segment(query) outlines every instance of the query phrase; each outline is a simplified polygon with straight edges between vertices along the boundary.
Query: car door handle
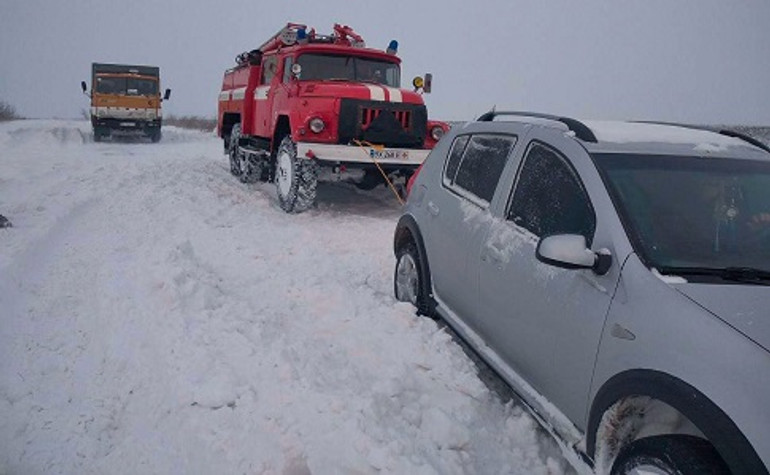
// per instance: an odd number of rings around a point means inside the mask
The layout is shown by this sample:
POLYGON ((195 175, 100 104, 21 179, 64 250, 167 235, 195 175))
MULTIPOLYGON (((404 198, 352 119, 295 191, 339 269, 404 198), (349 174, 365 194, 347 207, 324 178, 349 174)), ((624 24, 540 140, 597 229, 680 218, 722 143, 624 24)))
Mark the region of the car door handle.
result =
POLYGON ((438 216, 440 211, 438 206, 433 202, 429 201, 427 205, 427 208, 430 214, 434 216, 438 216))

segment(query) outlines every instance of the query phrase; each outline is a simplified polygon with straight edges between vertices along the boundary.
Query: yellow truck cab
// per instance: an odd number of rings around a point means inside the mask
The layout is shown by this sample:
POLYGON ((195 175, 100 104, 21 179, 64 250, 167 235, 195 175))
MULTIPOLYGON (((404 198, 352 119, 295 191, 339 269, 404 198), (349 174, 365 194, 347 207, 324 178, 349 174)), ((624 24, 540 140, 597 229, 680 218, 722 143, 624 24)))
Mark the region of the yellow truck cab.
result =
POLYGON ((162 98, 160 94, 159 67, 154 66, 92 63, 92 87, 89 94, 86 82, 81 82, 82 91, 91 98, 90 117, 93 129, 94 141, 98 142, 113 135, 144 136, 155 142, 160 141, 162 116, 161 102, 170 98, 170 89, 166 89, 162 98))

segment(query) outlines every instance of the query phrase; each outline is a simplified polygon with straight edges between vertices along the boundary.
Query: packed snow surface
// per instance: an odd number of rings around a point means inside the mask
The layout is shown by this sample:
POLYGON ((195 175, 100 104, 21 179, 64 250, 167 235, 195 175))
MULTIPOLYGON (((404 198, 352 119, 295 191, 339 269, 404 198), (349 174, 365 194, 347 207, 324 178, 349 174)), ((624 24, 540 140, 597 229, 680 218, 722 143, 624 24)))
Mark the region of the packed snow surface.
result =
POLYGON ((400 206, 384 187, 365 193, 343 184, 320 185, 318 207, 300 215, 286 215, 277 205, 272 184, 243 185, 230 175, 220 141, 213 135, 166 127, 162 143, 93 143, 87 121, 18 121, 0 124, 0 212, 13 222, 13 228, 0 229, 0 474, 99 473, 274 474, 377 473, 432 474, 490 473, 559 474, 570 470, 551 441, 525 411, 483 383, 472 360, 439 323, 415 316, 412 306, 394 301, 392 237, 400 206))

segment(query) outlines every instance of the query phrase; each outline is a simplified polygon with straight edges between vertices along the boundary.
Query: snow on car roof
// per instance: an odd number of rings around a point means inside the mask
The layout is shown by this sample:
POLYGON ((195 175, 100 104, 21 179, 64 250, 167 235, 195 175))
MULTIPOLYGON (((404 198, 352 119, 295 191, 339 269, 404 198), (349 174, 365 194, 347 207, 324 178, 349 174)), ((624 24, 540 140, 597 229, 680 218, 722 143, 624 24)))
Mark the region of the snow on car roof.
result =
POLYGON ((709 152, 725 151, 730 147, 745 147, 750 145, 740 139, 723 135, 712 131, 696 129, 676 125, 613 121, 599 121, 589 120, 582 122, 592 130, 599 142, 622 144, 645 143, 652 143, 678 145, 692 145, 696 151, 709 152))

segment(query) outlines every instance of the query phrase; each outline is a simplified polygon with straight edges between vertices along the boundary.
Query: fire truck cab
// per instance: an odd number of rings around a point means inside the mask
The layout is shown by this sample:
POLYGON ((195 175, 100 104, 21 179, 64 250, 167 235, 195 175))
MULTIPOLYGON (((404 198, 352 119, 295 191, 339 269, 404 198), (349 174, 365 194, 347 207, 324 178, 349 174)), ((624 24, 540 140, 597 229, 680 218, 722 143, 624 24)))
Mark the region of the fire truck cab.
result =
POLYGON ((348 180, 367 190, 387 181, 404 184, 449 127, 445 122, 429 121, 421 93, 429 91, 430 84, 416 77, 413 90, 401 89, 400 58, 396 55, 397 43, 393 40, 385 51, 366 47, 362 38, 349 27, 335 24, 333 34, 321 35, 301 24, 290 23, 258 48, 238 55, 235 66, 225 72, 218 103, 218 135, 223 139, 225 151, 229 156, 231 173, 245 182, 275 181, 280 206, 288 213, 302 212, 312 206, 316 198, 316 186, 319 181, 348 180))

